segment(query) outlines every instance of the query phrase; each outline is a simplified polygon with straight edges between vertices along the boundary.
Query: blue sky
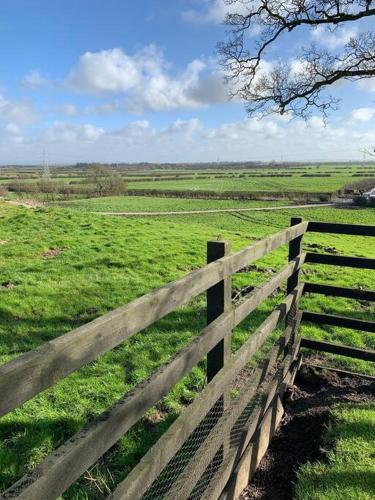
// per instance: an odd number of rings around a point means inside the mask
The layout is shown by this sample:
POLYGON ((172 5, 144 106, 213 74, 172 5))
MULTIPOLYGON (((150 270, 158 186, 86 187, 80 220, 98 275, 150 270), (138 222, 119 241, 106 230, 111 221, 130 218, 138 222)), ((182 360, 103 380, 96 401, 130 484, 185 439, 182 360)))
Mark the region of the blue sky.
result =
MULTIPOLYGON (((52 163, 69 163, 79 161, 151 161, 159 162, 235 160, 340 160, 362 158, 360 148, 375 144, 375 81, 340 84, 332 91, 343 99, 340 110, 330 117, 325 128, 319 116, 314 116, 308 123, 272 116, 262 120, 247 117, 242 102, 229 102, 215 54, 216 43, 224 38, 225 29, 221 24, 226 8, 222 0, 139 0, 135 1, 126 0, 2 0, 0 6, 0 163, 39 163, 44 148, 52 163)), ((369 28, 363 25, 349 25, 335 33, 302 31, 282 40, 266 57, 270 63, 280 57, 291 61, 302 45, 314 42, 331 49, 339 49, 356 30, 369 28)))

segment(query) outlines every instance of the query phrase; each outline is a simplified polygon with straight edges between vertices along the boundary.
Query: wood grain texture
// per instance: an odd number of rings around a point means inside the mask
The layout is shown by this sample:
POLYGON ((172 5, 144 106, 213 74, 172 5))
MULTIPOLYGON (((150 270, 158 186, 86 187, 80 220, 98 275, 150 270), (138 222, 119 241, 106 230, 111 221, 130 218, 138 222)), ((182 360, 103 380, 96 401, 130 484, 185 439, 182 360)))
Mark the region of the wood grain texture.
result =
MULTIPOLYGON (((133 425, 185 375, 189 372, 195 364, 235 327, 235 312, 231 310, 224 313, 204 329, 201 334, 152 375, 149 379, 143 382, 85 429, 81 431, 47 458, 31 475, 26 475, 5 492, 10 496, 19 496, 19 498, 35 499, 42 498, 46 499, 54 498, 64 492, 83 472, 100 458, 133 425)), ((303 287, 291 295, 267 318, 269 326, 262 330, 265 336, 269 330, 296 300, 296 295, 301 295, 303 287)), ((257 345, 258 339, 252 345, 257 345)))
POLYGON ((356 288, 351 288, 328 285, 324 284, 314 283, 305 282, 304 293, 312 293, 319 294, 327 296, 332 296, 348 298, 358 300, 375 301, 375 290, 371 290, 356 288))
POLYGON ((370 258, 346 256, 326 254, 322 254, 307 252, 306 263, 322 264, 327 265, 356 268, 363 269, 368 269, 375 270, 375 259, 370 258))
MULTIPOLYGON (((302 247, 303 235, 293 240, 289 244, 289 261, 291 261, 295 258, 302 253, 302 247)), ((288 280, 287 285, 287 294, 291 293, 294 288, 298 285, 300 277, 300 270, 296 270, 291 276, 288 280)), ((295 226, 303 222, 303 219, 300 217, 291 217, 291 226, 295 226)))
POLYGON ((367 361, 375 362, 375 351, 371 351, 344 345, 315 340, 311 339, 303 338, 301 340, 301 348, 306 348, 319 351, 360 359, 367 361))
MULTIPOLYGON (((147 380, 141 383, 131 392, 86 428, 81 431, 49 457, 37 468, 33 474, 25 476, 16 483, 6 492, 8 496, 18 496, 25 499, 52 499, 64 492, 78 477, 102 456, 126 432, 158 401, 205 355, 238 324, 234 310, 229 310, 220 316, 203 330, 200 336, 195 339, 187 346, 174 356, 171 361, 164 365, 147 380)), ((257 291, 259 297, 252 295, 251 300, 253 310, 257 306, 264 291, 261 286, 257 291)), ((285 309, 295 301, 295 294, 289 297, 281 307, 285 309)), ((275 320, 281 312, 277 310, 270 315, 275 320)), ((291 262, 288 266, 291 273, 294 269, 291 262)), ((302 294, 302 288, 297 293, 302 294)), ((268 283, 263 287, 268 287, 268 283)))
POLYGON ((353 318, 343 316, 326 314, 307 311, 303 311, 302 321, 311 322, 315 324, 320 324, 329 325, 364 331, 372 333, 375 333, 375 322, 361 320, 353 318))
POLYGON ((337 234, 351 235, 362 236, 375 236, 375 225, 370 225, 348 224, 340 223, 318 222, 310 221, 308 227, 307 231, 311 232, 315 232, 337 234))

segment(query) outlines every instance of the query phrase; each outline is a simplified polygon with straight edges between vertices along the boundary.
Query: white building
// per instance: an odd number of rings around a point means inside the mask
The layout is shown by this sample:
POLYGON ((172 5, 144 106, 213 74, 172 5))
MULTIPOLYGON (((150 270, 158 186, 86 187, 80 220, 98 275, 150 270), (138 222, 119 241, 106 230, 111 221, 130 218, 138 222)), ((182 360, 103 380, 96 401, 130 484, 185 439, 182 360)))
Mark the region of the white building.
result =
POLYGON ((369 191, 363 194, 363 196, 367 198, 368 199, 375 199, 375 188, 374 188, 369 191))

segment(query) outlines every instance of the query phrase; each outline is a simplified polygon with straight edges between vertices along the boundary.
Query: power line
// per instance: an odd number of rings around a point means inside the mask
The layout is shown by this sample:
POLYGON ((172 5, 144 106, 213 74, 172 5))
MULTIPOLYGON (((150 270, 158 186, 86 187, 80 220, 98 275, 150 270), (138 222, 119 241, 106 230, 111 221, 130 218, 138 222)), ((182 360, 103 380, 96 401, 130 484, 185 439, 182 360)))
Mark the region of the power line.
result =
POLYGON ((43 151, 43 177, 47 179, 50 179, 50 170, 49 165, 48 158, 45 148, 43 151))

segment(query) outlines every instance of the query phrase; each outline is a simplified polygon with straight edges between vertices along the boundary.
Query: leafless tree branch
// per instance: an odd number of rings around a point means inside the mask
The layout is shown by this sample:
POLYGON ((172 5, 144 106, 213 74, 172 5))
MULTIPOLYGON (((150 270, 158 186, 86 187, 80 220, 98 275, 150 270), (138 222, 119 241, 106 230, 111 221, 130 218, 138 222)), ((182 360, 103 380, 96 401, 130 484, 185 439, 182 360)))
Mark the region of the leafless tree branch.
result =
POLYGON ((324 92, 326 88, 341 80, 353 81, 375 77, 375 32, 365 31, 352 36, 340 51, 323 49, 312 43, 304 49, 291 61, 281 61, 271 63, 265 59, 266 51, 274 45, 283 34, 290 33, 298 28, 313 29, 323 26, 332 31, 337 31, 344 23, 356 22, 375 15, 374 0, 225 0, 232 11, 226 18, 226 24, 229 29, 227 40, 219 45, 219 51, 227 79, 231 84, 231 94, 245 100, 247 110, 250 115, 257 113, 265 114, 275 112, 282 114, 288 112, 296 116, 309 117, 313 109, 318 108, 324 116, 331 110, 337 109, 339 102, 337 98, 324 92))

